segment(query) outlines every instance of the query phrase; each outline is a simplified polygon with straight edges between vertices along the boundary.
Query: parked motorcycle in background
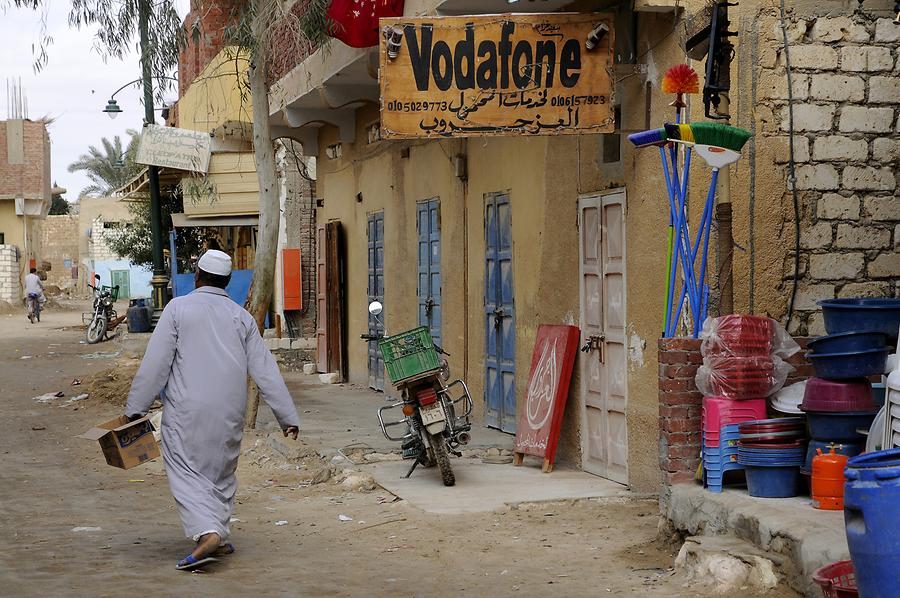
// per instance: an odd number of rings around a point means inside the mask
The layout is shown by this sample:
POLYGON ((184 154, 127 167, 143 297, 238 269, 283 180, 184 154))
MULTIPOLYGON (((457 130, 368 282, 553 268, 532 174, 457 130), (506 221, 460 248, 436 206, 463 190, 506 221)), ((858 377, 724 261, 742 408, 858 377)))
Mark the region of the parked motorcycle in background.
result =
MULTIPOLYGON (((429 467, 437 465, 445 486, 454 486, 455 478, 448 455, 463 456, 457 449, 470 441, 470 420, 473 403, 465 382, 459 379, 445 385, 450 377, 449 365, 439 355, 447 355, 441 348, 436 346, 427 327, 419 327, 396 335, 361 335, 364 340, 377 341, 390 380, 401 395, 401 400, 378 409, 378 418, 383 434, 391 441, 402 442, 404 459, 412 459, 413 463, 405 477, 410 476, 418 465, 429 467), (386 422, 385 415, 398 407, 402 412, 404 418, 386 422), (389 428, 402 427, 406 430, 402 437, 391 436, 389 428)), ((383 311, 382 303, 376 301, 369 304, 369 313, 377 318, 383 311)))
MULTIPOLYGON (((94 293, 92 313, 82 315, 83 322, 87 323, 86 340, 87 344, 95 344, 106 338, 109 327, 111 321, 117 318, 114 303, 118 294, 119 286, 111 287, 87 285, 94 293), (90 314, 90 321, 86 320, 90 314)), ((100 276, 95 275, 95 279, 99 284, 100 276)))

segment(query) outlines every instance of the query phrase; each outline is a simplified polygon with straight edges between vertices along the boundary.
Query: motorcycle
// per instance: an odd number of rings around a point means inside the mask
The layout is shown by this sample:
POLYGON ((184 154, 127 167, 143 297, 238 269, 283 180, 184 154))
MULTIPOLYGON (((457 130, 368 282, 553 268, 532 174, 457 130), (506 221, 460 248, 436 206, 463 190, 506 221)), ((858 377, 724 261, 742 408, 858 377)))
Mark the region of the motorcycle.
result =
MULTIPOLYGON (((378 409, 377 415, 382 432, 388 440, 401 443, 404 459, 412 459, 413 463, 405 477, 409 478, 417 466, 429 467, 438 466, 444 486, 454 486, 455 478, 450 462, 450 455, 463 456, 458 448, 471 442, 469 417, 473 409, 473 402, 465 382, 459 379, 449 383, 450 371, 446 359, 437 356, 450 356, 435 344, 427 328, 422 327, 394 335, 372 334, 360 335, 364 340, 378 342, 392 382, 401 395, 401 399, 378 409), (386 414, 399 407, 404 418, 386 422, 386 414), (400 426, 405 428, 404 436, 393 436, 389 429, 400 426), (404 358, 412 358, 413 368, 406 371, 400 361, 404 358)), ((384 311, 381 302, 370 303, 369 312, 376 318, 384 311)))
MULTIPOLYGON (((87 314, 82 315, 83 322, 87 323, 86 336, 86 342, 89 344, 95 344, 106 338, 109 326, 111 321, 117 319, 117 314, 114 308, 114 299, 111 290, 107 287, 95 286, 88 284, 94 293, 92 313, 89 321, 87 321, 87 314)), ((100 276, 95 274, 95 280, 99 282, 100 276)), ((112 290, 118 291, 118 285, 112 288, 112 290)))

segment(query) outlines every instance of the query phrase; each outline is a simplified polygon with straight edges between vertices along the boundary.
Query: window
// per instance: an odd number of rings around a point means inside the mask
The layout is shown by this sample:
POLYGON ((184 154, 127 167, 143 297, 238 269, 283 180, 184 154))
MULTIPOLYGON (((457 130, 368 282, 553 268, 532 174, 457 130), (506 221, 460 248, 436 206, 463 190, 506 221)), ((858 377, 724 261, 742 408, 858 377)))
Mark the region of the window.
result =
POLYGON ((5 245, 5 233, 0 233, 0 245, 5 245))

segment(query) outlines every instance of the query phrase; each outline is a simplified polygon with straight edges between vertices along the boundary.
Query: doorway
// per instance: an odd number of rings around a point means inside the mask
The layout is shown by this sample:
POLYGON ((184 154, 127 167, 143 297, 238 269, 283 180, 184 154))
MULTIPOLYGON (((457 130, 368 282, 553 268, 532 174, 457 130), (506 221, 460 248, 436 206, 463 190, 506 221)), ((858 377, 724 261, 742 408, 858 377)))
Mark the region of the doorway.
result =
POLYGON ((582 464, 585 471, 622 483, 628 483, 628 443, 626 417, 627 395, 627 368, 625 258, 625 190, 617 190, 613 192, 582 197, 579 201, 580 261, 580 325, 583 344, 590 346, 590 350, 580 356, 582 415, 582 464))
POLYGON ((485 269, 485 424, 508 433, 516 433, 515 348, 515 310, 512 251, 511 208, 509 194, 505 192, 485 195, 485 232, 486 246, 485 269))
POLYGON ((343 242, 340 222, 334 221, 317 226, 316 253, 316 294, 317 318, 316 333, 317 355, 317 372, 322 373, 341 373, 342 379, 346 379, 346 361, 344 357, 344 317, 343 242))
MULTIPOLYGON (((384 211, 368 214, 367 234, 368 242, 368 302, 378 301, 384 304, 384 211)), ((368 341, 368 371, 369 387, 378 391, 384 391, 384 378, 385 374, 384 363, 377 341, 368 341)), ((369 313, 368 318, 368 335, 379 336, 384 335, 384 313, 377 318, 369 313)))
POLYGON ((442 346, 441 323, 441 275, 440 210, 438 198, 417 203, 418 261, 418 283, 417 288, 419 317, 418 321, 420 326, 427 326, 436 345, 442 346))
POLYGON ((113 270, 110 272, 111 278, 111 286, 114 287, 118 286, 119 288, 117 295, 118 299, 130 299, 130 274, 129 270, 113 270))

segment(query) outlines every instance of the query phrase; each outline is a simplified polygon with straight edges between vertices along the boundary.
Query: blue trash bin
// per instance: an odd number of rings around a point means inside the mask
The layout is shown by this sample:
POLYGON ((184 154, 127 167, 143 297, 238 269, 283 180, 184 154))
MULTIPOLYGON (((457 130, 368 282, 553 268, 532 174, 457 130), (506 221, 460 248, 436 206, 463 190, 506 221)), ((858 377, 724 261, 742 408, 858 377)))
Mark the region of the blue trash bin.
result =
POLYGON ((900 589, 900 504, 900 448, 863 454, 849 459, 845 474, 846 480, 844 496, 846 533, 860 596, 867 598, 896 598, 900 589))

